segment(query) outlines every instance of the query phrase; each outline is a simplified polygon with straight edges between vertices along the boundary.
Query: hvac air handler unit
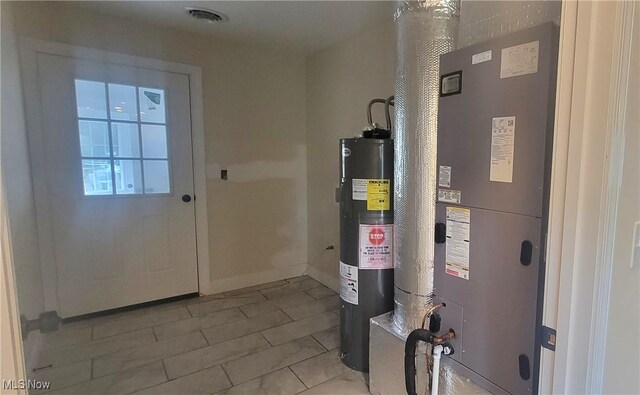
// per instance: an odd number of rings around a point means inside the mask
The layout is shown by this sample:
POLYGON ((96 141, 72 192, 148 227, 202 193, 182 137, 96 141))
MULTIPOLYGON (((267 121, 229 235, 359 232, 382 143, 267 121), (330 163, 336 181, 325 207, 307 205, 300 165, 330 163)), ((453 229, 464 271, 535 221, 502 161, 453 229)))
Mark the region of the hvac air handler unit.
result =
POLYGON ((341 247, 340 251, 341 311, 341 359, 346 366, 361 371, 369 371, 369 319, 393 309, 393 175, 394 151, 389 110, 393 97, 386 99, 373 99, 368 106, 369 125, 363 132, 362 137, 340 139, 340 235, 341 247), (387 119, 387 130, 371 122, 371 108, 374 103, 385 103, 387 119))
POLYGON ((444 360, 460 368, 464 374, 494 393, 532 394, 537 392, 540 347, 554 348, 554 339, 548 328, 541 327, 541 304, 543 296, 545 236, 547 224, 554 114, 558 42, 556 25, 547 23, 449 53, 440 57, 440 90, 437 159, 438 173, 436 205, 434 303, 446 303, 446 308, 439 311, 442 327, 455 329, 456 337, 450 342, 457 352, 444 360))

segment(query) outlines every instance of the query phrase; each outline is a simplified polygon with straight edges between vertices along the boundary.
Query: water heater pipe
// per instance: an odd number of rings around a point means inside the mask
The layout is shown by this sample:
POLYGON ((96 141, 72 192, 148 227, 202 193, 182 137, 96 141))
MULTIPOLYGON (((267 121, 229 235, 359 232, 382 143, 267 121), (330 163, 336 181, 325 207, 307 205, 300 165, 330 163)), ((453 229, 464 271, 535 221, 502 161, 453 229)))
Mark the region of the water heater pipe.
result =
POLYGON ((395 108, 395 104, 394 100, 395 96, 390 96, 386 99, 385 106, 385 113, 387 125, 387 129, 391 132, 392 128, 392 126, 390 114, 390 106, 394 106, 395 108))
POLYGON ((367 107, 367 120, 369 125, 373 125, 372 112, 372 108, 373 104, 378 103, 385 104, 386 106, 386 99, 374 98, 369 103, 367 107))

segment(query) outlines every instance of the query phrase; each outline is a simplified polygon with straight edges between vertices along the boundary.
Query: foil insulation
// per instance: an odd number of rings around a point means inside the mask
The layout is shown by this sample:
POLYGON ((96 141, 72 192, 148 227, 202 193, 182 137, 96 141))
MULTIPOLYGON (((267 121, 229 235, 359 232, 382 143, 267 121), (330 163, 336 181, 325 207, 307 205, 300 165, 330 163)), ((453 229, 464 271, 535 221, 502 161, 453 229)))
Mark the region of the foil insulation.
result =
POLYGON ((561 0, 531 1, 473 1, 463 0, 461 6, 459 48, 465 47, 513 32, 548 22, 553 22, 559 25, 562 5, 561 0))
POLYGON ((421 320, 430 306, 433 293, 434 265, 433 261, 434 249, 433 245, 435 220, 437 120, 439 83, 439 56, 457 48, 457 37, 459 29, 459 0, 425 0, 402 2, 395 14, 397 41, 396 49, 395 140, 394 216, 395 220, 395 266, 394 319, 397 332, 405 334, 420 326, 421 320))

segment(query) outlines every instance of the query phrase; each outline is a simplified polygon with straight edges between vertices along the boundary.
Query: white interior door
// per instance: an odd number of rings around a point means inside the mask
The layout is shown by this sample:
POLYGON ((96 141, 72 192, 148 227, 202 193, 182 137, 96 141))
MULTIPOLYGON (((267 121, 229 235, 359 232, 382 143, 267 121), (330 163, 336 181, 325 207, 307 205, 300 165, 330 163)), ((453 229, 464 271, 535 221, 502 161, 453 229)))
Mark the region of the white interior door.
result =
POLYGON ((39 53, 37 59, 42 109, 44 149, 46 168, 33 170, 46 172, 46 193, 53 234, 57 275, 59 314, 64 318, 198 291, 189 86, 188 75, 84 60, 39 53))

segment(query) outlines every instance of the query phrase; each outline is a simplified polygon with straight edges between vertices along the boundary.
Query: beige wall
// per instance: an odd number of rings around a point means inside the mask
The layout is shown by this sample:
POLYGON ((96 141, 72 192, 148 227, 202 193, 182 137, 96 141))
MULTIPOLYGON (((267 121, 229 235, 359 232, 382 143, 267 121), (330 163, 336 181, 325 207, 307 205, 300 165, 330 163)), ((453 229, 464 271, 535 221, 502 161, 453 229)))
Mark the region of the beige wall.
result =
MULTIPOLYGON (((366 107, 371 98, 394 95, 394 74, 395 38, 393 23, 389 23, 346 40, 307 57, 307 115, 308 227, 308 260, 310 273, 317 272, 320 278, 326 278, 328 282, 337 283, 339 255, 339 208, 334 198, 334 192, 339 180, 338 144, 340 138, 356 136, 366 125, 366 107), (324 250, 327 245, 336 245, 334 250, 324 250)), ((374 113, 374 121, 385 124, 383 112, 376 107, 374 113)))
POLYGON ((211 278, 215 287, 230 287, 262 282, 266 279, 303 271, 306 266, 306 145, 304 57, 298 54, 270 51, 249 45, 220 40, 125 19, 102 15, 54 2, 18 2, 12 4, 17 35, 152 58, 196 65, 202 67, 207 177, 211 278), (229 181, 220 181, 220 168, 228 169, 229 181))
POLYGON ((3 1, 1 16, 1 126, 0 138, 2 174, 4 178, 7 209, 9 216, 15 266, 15 275, 22 286, 18 290, 21 312, 31 319, 37 318, 38 314, 43 311, 44 306, 39 256, 35 210, 30 172, 28 145, 23 106, 23 96, 19 66, 17 39, 14 31, 9 7, 3 1))

